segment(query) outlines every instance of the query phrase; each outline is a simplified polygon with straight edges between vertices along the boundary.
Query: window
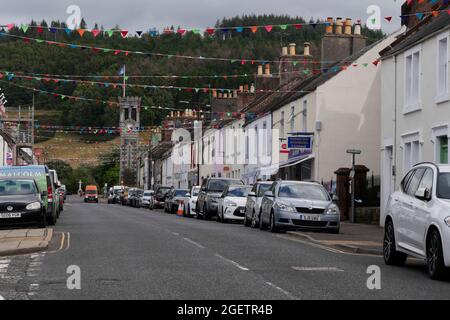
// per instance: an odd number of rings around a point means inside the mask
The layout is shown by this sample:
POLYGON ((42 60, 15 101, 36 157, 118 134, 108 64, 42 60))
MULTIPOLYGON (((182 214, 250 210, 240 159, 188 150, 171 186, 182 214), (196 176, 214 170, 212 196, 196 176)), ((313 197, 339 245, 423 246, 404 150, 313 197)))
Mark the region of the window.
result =
POLYGON ((304 100, 303 102, 302 119, 302 130, 303 132, 307 132, 307 100, 304 100))
POLYGON ((438 46, 437 69, 438 67, 437 74, 438 75, 437 82, 437 102, 441 102, 449 99, 448 95, 449 91, 448 86, 448 63, 449 59, 448 48, 448 35, 446 35, 438 39, 438 46))
POLYGON ((415 111, 420 109, 420 84, 421 63, 420 59, 421 59, 420 49, 416 49, 411 51, 405 55, 405 112, 410 112, 415 111))
POLYGON ((448 164, 448 137, 446 136, 440 136, 442 137, 438 137, 437 142, 438 140, 438 150, 439 162, 442 164, 448 164))
POLYGON ((418 189, 424 188, 432 192, 433 186, 433 181, 434 175, 433 170, 429 169, 426 169, 426 171, 423 176, 418 189))
POLYGON ((406 172, 410 170, 413 166, 420 162, 421 156, 421 147, 420 142, 417 137, 417 141, 416 139, 407 141, 404 144, 404 162, 403 166, 404 172, 406 172))
POLYGON ((417 191, 423 175, 424 175, 425 171, 425 169, 424 168, 420 168, 416 170, 415 171, 412 177, 407 190, 407 194, 414 197, 417 191))
POLYGON ((406 192, 408 185, 409 182, 414 172, 414 170, 413 170, 409 172, 408 173, 402 181, 401 184, 401 190, 404 192, 406 192))

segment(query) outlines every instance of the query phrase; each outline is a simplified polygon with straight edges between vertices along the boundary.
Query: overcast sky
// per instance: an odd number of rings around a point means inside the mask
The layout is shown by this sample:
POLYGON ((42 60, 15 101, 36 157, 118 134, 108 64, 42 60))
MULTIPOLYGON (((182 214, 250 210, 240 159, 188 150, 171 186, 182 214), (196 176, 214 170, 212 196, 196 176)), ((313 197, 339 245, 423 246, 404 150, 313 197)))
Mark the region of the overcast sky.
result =
MULTIPOLYGON (((122 28, 132 31, 141 30, 146 30, 152 27, 160 28, 171 25, 180 26, 184 28, 205 28, 209 26, 213 26, 218 19, 246 14, 286 14, 292 16, 301 16, 309 19, 311 17, 325 19, 327 16, 360 19, 365 22, 368 16, 366 12, 369 5, 376 4, 381 8, 381 16, 398 16, 400 12, 400 7, 403 0, 262 0, 106 0, 16 0, 8 1, 4 0, 1 5, 0 16, 0 24, 15 23, 26 23, 32 19, 39 20, 57 20, 66 21, 69 15, 65 12, 69 5, 78 5, 81 9, 81 13, 88 23, 88 27, 92 27, 95 22, 107 28, 113 27, 117 24, 122 28)), ((383 30, 390 32, 399 27, 399 19, 395 19, 392 23, 383 22, 383 30)))

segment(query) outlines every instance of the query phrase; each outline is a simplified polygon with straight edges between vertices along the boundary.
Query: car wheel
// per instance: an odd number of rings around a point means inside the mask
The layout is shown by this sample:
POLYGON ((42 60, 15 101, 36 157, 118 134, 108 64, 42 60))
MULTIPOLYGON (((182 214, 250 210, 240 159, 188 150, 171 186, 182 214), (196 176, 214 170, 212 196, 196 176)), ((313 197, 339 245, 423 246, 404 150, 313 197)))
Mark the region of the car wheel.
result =
POLYGON ((204 204, 203 211, 203 219, 207 221, 209 220, 209 217, 207 209, 206 204, 204 204))
POLYGON ((448 271, 450 270, 445 267, 441 237, 438 230, 433 230, 429 236, 427 242, 427 262, 429 274, 432 280, 443 280, 449 275, 448 271))
POLYGON ((221 217, 221 221, 223 224, 227 223, 227 222, 224 216, 223 207, 222 209, 221 217))
POLYGON ((47 226, 47 218, 46 214, 43 214, 43 218, 42 216, 40 223, 39 221, 38 226, 40 228, 46 228, 47 226))
POLYGON ((403 253, 396 250, 395 234, 394 230, 394 226, 392 221, 388 221, 386 224, 383 245, 383 254, 386 265, 391 265, 400 266, 404 265, 407 259, 407 255, 403 253))
POLYGON ((258 227, 258 223, 256 219, 257 216, 255 211, 253 211, 252 219, 251 222, 251 226, 252 228, 256 228, 258 227))
POLYGON ((51 226, 55 226, 56 224, 56 218, 52 216, 52 217, 47 218, 47 224, 51 226))
POLYGON ((270 232, 274 233, 278 233, 279 232, 279 228, 276 225, 274 212, 272 210, 270 217, 270 224, 269 228, 270 232))
POLYGON ((260 217, 259 224, 259 229, 262 230, 266 230, 267 228, 267 227, 263 221, 263 219, 262 212, 260 217))
POLYGON ((247 227, 251 226, 251 221, 248 220, 247 212, 246 211, 244 218, 244 226, 247 227))

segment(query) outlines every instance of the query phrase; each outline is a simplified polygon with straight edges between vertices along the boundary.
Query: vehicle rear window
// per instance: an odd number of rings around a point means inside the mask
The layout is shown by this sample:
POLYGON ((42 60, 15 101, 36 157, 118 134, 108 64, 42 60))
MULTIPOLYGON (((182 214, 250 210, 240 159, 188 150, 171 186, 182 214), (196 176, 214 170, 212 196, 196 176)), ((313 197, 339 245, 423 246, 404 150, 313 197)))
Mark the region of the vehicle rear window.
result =
POLYGON ((269 190, 271 188, 271 184, 261 184, 259 188, 258 197, 260 197, 264 196, 265 192, 269 190))
POLYGON ((243 182, 239 180, 210 180, 208 186, 208 191, 223 192, 228 186, 233 185, 243 185, 243 182))
POLYGON ((161 194, 164 195, 168 193, 171 189, 172 188, 160 188, 159 190, 158 188, 157 194, 161 194))
POLYGON ((438 179, 438 188, 437 192, 438 194, 438 198, 449 199, 450 199, 450 173, 440 173, 438 179))
POLYGON ((196 195, 197 197, 200 191, 200 188, 194 188, 193 191, 192 196, 196 197, 196 195))
POLYGON ((190 192, 187 190, 176 190, 174 196, 177 197, 183 197, 188 193, 190 192))
POLYGON ((98 193, 97 192, 96 190, 88 190, 87 189, 86 194, 90 195, 94 195, 98 193))
POLYGON ((6 180, 2 179, 1 181, 0 179, 0 196, 13 195, 21 195, 36 194, 37 192, 34 181, 32 180, 6 180))
POLYGON ((296 184, 285 184, 280 187, 279 192, 279 197, 288 198, 306 199, 311 200, 326 201, 330 200, 329 196, 325 189, 321 186, 312 185, 296 184))
POLYGON ((247 196, 251 190, 251 187, 236 187, 238 188, 232 187, 234 188, 230 188, 227 193, 227 196, 234 197, 247 197, 247 196))

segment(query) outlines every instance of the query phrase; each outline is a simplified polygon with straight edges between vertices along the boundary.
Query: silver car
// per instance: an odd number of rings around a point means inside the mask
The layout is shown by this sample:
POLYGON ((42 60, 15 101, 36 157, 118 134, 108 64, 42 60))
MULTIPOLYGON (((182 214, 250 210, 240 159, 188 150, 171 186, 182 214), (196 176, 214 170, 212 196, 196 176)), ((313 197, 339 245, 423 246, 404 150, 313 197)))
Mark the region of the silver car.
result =
POLYGON ((333 199, 322 185, 316 183, 293 181, 276 181, 266 193, 262 201, 262 212, 260 222, 260 229, 264 231, 268 226, 271 232, 303 229, 326 230, 333 233, 339 233, 340 225, 340 213, 337 205, 333 203, 333 199))
POLYGON ((254 228, 258 227, 261 213, 261 208, 262 200, 264 196, 265 192, 269 190, 273 183, 274 182, 257 182, 253 187, 250 193, 248 194, 246 204, 244 221, 244 225, 248 227, 250 226, 254 228))

